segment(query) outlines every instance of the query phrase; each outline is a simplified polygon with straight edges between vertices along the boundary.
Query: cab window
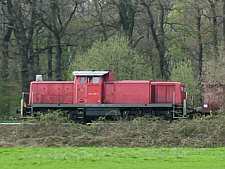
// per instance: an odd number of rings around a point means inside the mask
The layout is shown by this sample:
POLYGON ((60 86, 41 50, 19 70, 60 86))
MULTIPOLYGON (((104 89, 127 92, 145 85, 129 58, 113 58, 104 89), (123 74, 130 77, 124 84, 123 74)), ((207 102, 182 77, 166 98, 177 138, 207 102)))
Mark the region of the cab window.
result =
POLYGON ((186 88, 185 87, 181 87, 181 91, 184 92, 186 92, 186 88))
POLYGON ((93 77, 93 84, 95 84, 99 83, 100 77, 93 77))
POLYGON ((81 84, 86 83, 86 77, 82 77, 81 76, 80 81, 81 84))
POLYGON ((88 77, 88 84, 98 84, 100 80, 100 77, 90 77, 92 76, 88 77))
POLYGON ((93 77, 87 77, 88 81, 88 84, 92 84, 93 82, 93 77))

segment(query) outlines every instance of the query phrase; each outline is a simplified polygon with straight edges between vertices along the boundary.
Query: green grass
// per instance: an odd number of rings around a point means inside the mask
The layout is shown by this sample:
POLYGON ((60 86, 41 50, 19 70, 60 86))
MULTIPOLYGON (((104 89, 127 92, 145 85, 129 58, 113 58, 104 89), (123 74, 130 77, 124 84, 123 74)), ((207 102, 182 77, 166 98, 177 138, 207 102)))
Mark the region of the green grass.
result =
POLYGON ((0 168, 3 169, 73 169, 142 169, 220 169, 225 168, 225 148, 98 148, 92 147, 84 148, 74 147, 52 148, 24 148, 0 148, 0 168))

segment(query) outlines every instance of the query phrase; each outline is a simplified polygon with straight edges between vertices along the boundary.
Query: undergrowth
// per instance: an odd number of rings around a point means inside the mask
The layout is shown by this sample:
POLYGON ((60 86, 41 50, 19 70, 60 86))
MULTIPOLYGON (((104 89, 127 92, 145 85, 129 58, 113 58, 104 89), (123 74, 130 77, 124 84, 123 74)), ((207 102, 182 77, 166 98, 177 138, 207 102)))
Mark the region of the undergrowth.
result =
POLYGON ((26 124, 11 126, 0 126, 0 146, 119 146, 134 147, 138 146, 143 147, 151 146, 168 147, 218 147, 225 146, 225 114, 221 113, 216 116, 208 116, 190 120, 189 119, 168 121, 157 118, 149 119, 140 117, 130 121, 122 120, 110 122, 108 121, 102 120, 94 122, 89 125, 86 125, 78 123, 64 123, 67 119, 63 119, 60 112, 56 117, 48 114, 40 117, 40 123, 26 124))

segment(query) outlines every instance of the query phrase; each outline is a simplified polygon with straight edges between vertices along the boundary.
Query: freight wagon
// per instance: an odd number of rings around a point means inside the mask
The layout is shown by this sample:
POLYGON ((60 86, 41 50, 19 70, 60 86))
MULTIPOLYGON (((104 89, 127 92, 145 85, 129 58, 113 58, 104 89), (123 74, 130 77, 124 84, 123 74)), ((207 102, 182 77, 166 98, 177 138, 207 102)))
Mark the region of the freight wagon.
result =
POLYGON ((225 108, 225 85, 221 84, 203 83, 201 84, 202 88, 202 106, 199 111, 205 114, 214 113, 221 109, 222 110, 224 110, 225 108))
POLYGON ((30 113, 47 109, 60 109, 67 110, 69 117, 74 120, 81 119, 95 119, 102 116, 111 118, 114 117, 120 117, 125 118, 135 116, 150 115, 164 115, 164 116, 172 119, 179 118, 187 118, 186 105, 186 92, 184 84, 179 82, 159 82, 143 80, 127 80, 115 81, 113 75, 112 71, 73 71, 74 81, 48 81, 38 80, 31 82, 30 86, 29 99, 26 108, 24 107, 25 97, 22 97, 21 106, 21 116, 23 116, 29 112, 30 113))

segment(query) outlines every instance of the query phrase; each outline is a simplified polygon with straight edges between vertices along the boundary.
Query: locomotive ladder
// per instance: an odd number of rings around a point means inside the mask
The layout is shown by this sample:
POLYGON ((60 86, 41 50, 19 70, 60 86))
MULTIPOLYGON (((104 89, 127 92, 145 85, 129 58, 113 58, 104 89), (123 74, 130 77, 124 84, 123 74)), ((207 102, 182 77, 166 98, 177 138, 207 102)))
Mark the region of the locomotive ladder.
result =
POLYGON ((187 115, 186 100, 186 99, 183 100, 183 104, 182 107, 175 107, 176 103, 175 105, 175 101, 176 95, 174 91, 173 94, 173 108, 172 112, 173 116, 173 119, 184 119, 188 118, 187 115), (177 109, 180 110, 182 111, 177 111, 177 109))

